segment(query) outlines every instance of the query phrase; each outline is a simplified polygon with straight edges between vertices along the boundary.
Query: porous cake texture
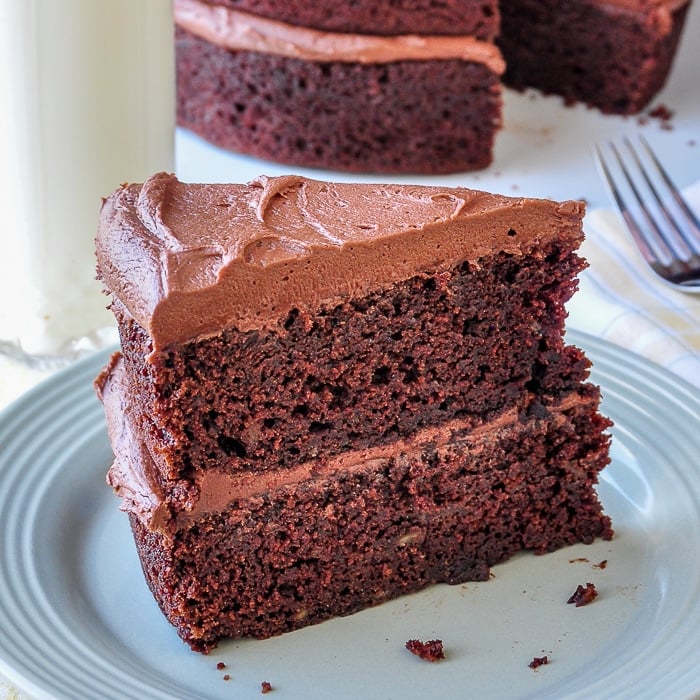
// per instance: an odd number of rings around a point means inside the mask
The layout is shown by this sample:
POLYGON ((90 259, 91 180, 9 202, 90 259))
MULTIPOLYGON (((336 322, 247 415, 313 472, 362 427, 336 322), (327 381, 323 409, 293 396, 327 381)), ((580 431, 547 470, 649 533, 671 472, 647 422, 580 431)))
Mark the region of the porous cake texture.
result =
POLYGON ((178 123, 218 146, 281 163, 363 172, 440 173, 483 169, 492 162, 495 137, 502 124, 502 84, 518 89, 533 88, 562 96, 567 103, 581 102, 610 114, 632 114, 641 111, 663 87, 673 64, 690 0, 407 0, 396 2, 372 0, 290 0, 175 0, 178 123))
POLYGON ((220 147, 279 162, 352 171, 441 173, 484 168, 491 162, 494 136, 501 123, 501 75, 506 66, 493 40, 497 27, 496 0, 434 3, 434 12, 422 12, 426 4, 413 0, 400 9, 381 3, 363 2, 351 12, 341 3, 289 3, 289 12, 272 3, 235 3, 235 7, 188 0, 175 2, 177 72, 178 122, 220 147))
POLYGON ((108 477, 129 516, 146 578, 164 613, 192 648, 207 651, 223 637, 265 637, 352 612, 433 583, 487 579, 490 567, 524 548, 543 552, 613 534, 593 488, 608 459, 608 421, 598 413, 599 390, 586 381, 589 363, 580 350, 563 342, 565 304, 585 263, 575 253, 581 241, 582 203, 504 197, 465 189, 388 185, 333 184, 291 176, 259 179, 248 185, 189 185, 161 173, 142 184, 124 186, 104 201, 97 243, 98 272, 112 298, 123 347, 95 382, 105 407, 115 460, 108 477))
POLYGON ((504 79, 507 85, 521 89, 531 87, 563 96, 568 103, 583 102, 609 114, 634 114, 644 109, 665 84, 675 57, 690 2, 686 0, 500 0, 502 27, 498 42, 508 65, 504 79))

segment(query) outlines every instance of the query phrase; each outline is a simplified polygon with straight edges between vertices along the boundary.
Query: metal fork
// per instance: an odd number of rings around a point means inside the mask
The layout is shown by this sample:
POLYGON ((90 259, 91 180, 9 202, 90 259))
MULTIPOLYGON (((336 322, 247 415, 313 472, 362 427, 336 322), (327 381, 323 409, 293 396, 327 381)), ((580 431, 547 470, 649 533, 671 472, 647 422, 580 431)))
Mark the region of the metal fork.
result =
POLYGON ((685 292, 700 292, 700 221, 683 198, 645 139, 640 136, 639 141, 643 149, 636 149, 628 138, 624 138, 624 149, 610 142, 607 148, 609 155, 606 160, 603 148, 596 146, 596 156, 603 178, 618 209, 644 259, 655 273, 668 283, 685 292))

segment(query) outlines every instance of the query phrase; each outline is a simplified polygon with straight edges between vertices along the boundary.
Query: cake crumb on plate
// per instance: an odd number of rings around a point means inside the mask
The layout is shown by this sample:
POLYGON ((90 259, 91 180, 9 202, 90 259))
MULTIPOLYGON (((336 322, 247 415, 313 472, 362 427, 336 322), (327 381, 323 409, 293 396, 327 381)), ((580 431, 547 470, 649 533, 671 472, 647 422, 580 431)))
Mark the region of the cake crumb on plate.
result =
POLYGON ((445 658, 443 644, 442 640, 437 639, 424 642, 416 639, 412 639, 406 642, 406 648, 412 653, 424 660, 434 662, 445 658))
POLYGON ((547 665, 549 662, 548 656, 546 655, 540 657, 534 657, 532 661, 528 665, 531 669, 535 670, 543 665, 547 665))
POLYGON ((567 601, 567 604, 575 604, 576 607, 584 606, 592 602, 598 595, 598 591, 593 583, 587 582, 585 586, 578 585, 576 590, 567 601))

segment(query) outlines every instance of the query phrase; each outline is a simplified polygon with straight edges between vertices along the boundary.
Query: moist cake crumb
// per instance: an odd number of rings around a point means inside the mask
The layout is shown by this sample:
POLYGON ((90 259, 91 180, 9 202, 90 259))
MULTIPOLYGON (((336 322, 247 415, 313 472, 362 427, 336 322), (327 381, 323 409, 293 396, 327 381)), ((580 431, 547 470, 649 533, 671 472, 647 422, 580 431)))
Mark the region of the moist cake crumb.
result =
POLYGON ((540 657, 534 657, 532 661, 528 665, 531 669, 536 669, 543 665, 547 665, 549 662, 548 656, 546 655, 540 657))
POLYGON ((649 111, 649 116, 653 118, 658 119, 662 121, 670 121, 674 117, 675 113, 674 111, 670 109, 666 104, 660 104, 655 107, 649 111))
POLYGON ((585 586, 578 585, 576 590, 567 601, 567 604, 573 604, 577 607, 585 606, 592 602, 598 595, 595 585, 589 582, 585 586))
POLYGON ((261 692, 262 694, 266 694, 272 691, 273 689, 271 683, 267 681, 263 681, 261 684, 261 692))
POLYGON ((424 642, 416 639, 412 639, 406 642, 406 648, 413 654, 418 656, 422 659, 427 661, 434 662, 445 658, 442 640, 437 639, 424 642))

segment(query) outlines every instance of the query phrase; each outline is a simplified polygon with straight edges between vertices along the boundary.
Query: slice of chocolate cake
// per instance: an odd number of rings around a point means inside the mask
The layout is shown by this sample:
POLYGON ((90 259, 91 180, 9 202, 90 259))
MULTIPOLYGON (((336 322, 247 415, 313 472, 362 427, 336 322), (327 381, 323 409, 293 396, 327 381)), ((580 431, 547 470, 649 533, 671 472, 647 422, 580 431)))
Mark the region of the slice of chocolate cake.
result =
POLYGON ((193 648, 208 651, 221 637, 265 637, 352 612, 431 583, 486 579, 490 567, 524 548, 540 552, 612 535, 593 488, 608 459, 607 420, 598 414, 599 390, 586 382, 588 363, 581 351, 563 343, 564 306, 585 263, 575 253, 581 241, 582 203, 503 197, 465 189, 388 185, 331 184, 297 177, 261 178, 249 185, 189 185, 162 173, 143 184, 124 186, 104 201, 97 243, 98 273, 111 295, 123 348, 97 380, 116 458, 108 478, 128 512, 146 578, 164 613, 193 648))

